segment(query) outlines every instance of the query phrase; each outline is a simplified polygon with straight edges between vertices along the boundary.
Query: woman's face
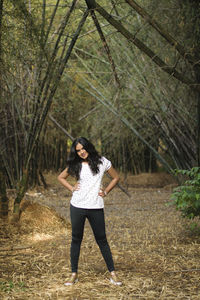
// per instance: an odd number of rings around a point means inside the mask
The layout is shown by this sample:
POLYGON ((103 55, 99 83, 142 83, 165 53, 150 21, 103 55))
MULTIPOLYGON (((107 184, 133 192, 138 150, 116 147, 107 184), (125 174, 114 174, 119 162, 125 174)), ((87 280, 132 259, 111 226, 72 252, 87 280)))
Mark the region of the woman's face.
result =
POLYGON ((78 143, 76 146, 76 151, 79 157, 80 157, 85 160, 88 158, 89 153, 84 149, 82 144, 78 143))

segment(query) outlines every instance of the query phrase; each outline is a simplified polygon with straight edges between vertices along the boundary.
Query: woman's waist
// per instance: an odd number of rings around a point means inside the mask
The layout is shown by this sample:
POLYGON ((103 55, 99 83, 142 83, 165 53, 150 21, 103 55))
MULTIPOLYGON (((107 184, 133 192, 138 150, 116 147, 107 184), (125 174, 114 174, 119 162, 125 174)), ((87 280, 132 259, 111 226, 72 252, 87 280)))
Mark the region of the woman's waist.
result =
POLYGON ((73 197, 72 196, 70 203, 72 205, 76 207, 90 209, 96 209, 103 208, 104 206, 104 202, 102 197, 94 198, 90 199, 92 198, 87 199, 85 198, 80 199, 73 197))

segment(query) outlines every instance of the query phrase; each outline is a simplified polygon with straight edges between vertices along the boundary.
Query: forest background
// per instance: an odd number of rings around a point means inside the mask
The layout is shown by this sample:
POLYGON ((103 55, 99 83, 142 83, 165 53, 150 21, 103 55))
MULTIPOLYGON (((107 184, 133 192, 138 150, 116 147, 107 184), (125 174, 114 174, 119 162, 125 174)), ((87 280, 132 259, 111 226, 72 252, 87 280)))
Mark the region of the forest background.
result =
POLYGON ((27 0, 0 0, 0 148, 0 183, 2 213, 6 215, 8 204, 6 188, 16 189, 14 212, 18 213, 20 203, 28 187, 35 184, 45 184, 44 171, 57 171, 65 167, 67 156, 73 137, 84 136, 91 140, 102 154, 109 157, 117 169, 125 175, 159 171, 161 168, 170 173, 174 168, 187 169, 200 165, 200 73, 200 4, 193 0, 148 1, 118 0, 105 1, 27 0))

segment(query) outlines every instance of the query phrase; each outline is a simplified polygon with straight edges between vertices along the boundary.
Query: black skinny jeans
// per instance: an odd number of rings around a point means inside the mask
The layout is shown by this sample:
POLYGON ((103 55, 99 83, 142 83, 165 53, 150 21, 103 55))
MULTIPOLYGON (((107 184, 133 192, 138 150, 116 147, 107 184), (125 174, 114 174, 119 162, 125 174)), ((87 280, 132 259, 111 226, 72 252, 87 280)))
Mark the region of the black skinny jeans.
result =
POLYGON ((71 268, 72 272, 78 272, 78 263, 80 252, 81 244, 83 237, 85 220, 87 218, 90 224, 94 234, 97 243, 100 249, 107 266, 107 267, 110 272, 114 271, 114 265, 109 245, 107 241, 105 229, 104 209, 84 209, 75 207, 70 204, 70 212, 72 228, 72 237, 70 253, 71 261, 71 268))

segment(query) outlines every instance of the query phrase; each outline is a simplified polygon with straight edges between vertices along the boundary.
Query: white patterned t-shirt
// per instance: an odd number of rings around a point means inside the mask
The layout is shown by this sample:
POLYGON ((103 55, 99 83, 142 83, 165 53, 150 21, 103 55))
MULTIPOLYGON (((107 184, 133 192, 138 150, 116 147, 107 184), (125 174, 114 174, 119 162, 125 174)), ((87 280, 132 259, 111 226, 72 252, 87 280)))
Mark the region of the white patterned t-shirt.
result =
POLYGON ((104 157, 101 158, 102 164, 99 164, 99 173, 94 175, 91 170, 88 163, 82 163, 82 167, 80 173, 79 186, 79 190, 73 192, 73 194, 70 203, 74 206, 79 208, 92 209, 96 209, 103 208, 104 206, 104 201, 102 197, 98 195, 99 191, 100 191, 102 179, 104 174, 111 166, 111 162, 107 159, 104 157))

